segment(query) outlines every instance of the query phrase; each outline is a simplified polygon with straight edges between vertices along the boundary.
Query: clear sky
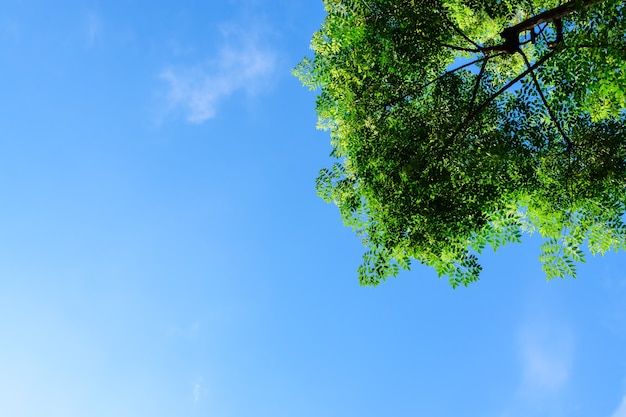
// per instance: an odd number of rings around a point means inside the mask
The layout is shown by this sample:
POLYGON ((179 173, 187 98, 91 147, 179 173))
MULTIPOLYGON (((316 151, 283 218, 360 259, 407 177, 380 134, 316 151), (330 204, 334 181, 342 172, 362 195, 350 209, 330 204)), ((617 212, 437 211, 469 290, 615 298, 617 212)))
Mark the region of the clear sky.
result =
POLYGON ((580 266, 579 278, 546 282, 537 260, 540 242, 536 238, 483 257, 484 272, 480 282, 454 291, 430 269, 419 267, 375 288, 360 288, 356 276, 362 250, 359 240, 341 223, 337 209, 315 196, 314 180, 319 169, 329 164, 328 134, 315 130, 314 93, 303 88, 289 72, 308 51, 309 39, 325 16, 319 0, 125 1, 117 0, 35 1, 3 0, 0 10, 0 415, 10 417, 242 417, 449 416, 514 417, 563 416, 626 417, 626 255, 612 253, 580 266))

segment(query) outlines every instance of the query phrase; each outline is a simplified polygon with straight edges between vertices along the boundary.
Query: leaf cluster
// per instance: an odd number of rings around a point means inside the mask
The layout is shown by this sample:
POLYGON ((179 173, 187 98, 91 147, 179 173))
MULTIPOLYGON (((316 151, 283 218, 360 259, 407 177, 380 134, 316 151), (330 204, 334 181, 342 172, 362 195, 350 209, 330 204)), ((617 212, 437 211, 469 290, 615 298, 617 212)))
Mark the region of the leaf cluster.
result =
POLYGON ((365 247, 364 261, 357 271, 362 285, 375 285, 417 261, 435 268, 440 276, 448 276, 453 287, 477 281, 481 268, 477 258, 487 246, 496 249, 510 242, 520 242, 523 233, 540 233, 545 239, 540 258, 548 278, 576 276, 575 264, 585 260, 583 245, 593 254, 626 247, 626 227, 622 221, 626 205, 626 123, 626 21, 623 1, 607 0, 593 5, 583 4, 562 19, 562 28, 546 21, 521 37, 518 53, 512 54, 499 50, 503 30, 559 5, 553 0, 351 0, 324 0, 327 17, 312 41, 313 57, 304 59, 294 71, 304 85, 318 92, 317 107, 320 128, 329 130, 335 163, 321 171, 316 184, 321 197, 338 205, 343 221, 361 237, 365 247))

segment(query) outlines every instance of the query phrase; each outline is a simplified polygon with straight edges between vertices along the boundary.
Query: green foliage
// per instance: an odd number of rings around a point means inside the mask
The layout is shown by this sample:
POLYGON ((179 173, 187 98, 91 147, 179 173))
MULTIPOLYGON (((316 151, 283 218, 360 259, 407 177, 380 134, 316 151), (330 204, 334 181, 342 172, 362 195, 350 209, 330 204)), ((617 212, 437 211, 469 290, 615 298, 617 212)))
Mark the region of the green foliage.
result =
POLYGON ((434 267, 440 276, 448 276, 453 287, 477 281, 481 270, 477 257, 488 246, 495 250, 509 243, 520 242, 523 233, 539 233, 544 239, 539 259, 548 278, 576 276, 576 263, 585 261, 584 246, 593 254, 626 248, 626 227, 623 222, 626 205, 626 9, 622 0, 577 0, 563 5, 556 0, 324 0, 327 17, 312 41, 313 57, 304 59, 294 71, 305 86, 317 91, 318 128, 329 130, 335 163, 321 171, 316 183, 319 196, 338 205, 343 221, 362 238, 366 250, 358 273, 361 284, 373 286, 418 262, 434 267), (536 24, 535 16, 547 17, 536 24))

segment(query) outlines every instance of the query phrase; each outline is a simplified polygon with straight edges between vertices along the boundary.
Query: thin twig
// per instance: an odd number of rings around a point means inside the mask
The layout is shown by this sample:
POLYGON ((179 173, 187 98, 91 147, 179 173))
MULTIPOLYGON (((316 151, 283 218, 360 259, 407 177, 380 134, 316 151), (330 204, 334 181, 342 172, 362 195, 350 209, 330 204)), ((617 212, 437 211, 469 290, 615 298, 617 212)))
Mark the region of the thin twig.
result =
POLYGON ((567 49, 588 48, 604 48, 622 50, 626 50, 626 45, 620 45, 608 44, 604 43, 606 44, 588 44, 570 45, 566 45, 563 47, 567 49))
MULTIPOLYGON (((489 59, 485 55, 484 57, 474 60, 461 66, 448 71, 434 79, 419 87, 422 90, 429 86, 454 73, 484 60, 489 59)), ((411 94, 406 94, 401 97, 385 105, 384 107, 392 106, 405 99, 411 96, 411 94)), ((493 58, 500 57, 498 56, 506 55, 506 53, 502 52, 497 54, 489 56, 489 58, 493 58)))
POLYGON ((437 42, 436 42, 438 45, 444 47, 459 51, 475 53, 479 53, 483 51, 483 48, 476 48, 474 49, 470 48, 466 48, 448 44, 437 42))
POLYGON ((456 26, 446 14, 445 12, 442 14, 445 20, 447 20, 451 27, 467 41, 478 49, 479 49, 483 48, 466 35, 460 28, 456 26))
POLYGON ((549 42, 545 34, 545 30, 548 26, 548 23, 545 23, 541 29, 539 31, 536 36, 540 36, 543 38, 544 42, 548 43, 549 42))
POLYGON ((475 64, 479 62, 484 61, 491 58, 495 58, 507 54, 502 52, 491 56, 485 56, 465 64, 459 67, 453 69, 447 72, 433 80, 432 80, 425 84, 422 88, 424 88, 438 81, 443 78, 452 74, 460 70, 475 64))

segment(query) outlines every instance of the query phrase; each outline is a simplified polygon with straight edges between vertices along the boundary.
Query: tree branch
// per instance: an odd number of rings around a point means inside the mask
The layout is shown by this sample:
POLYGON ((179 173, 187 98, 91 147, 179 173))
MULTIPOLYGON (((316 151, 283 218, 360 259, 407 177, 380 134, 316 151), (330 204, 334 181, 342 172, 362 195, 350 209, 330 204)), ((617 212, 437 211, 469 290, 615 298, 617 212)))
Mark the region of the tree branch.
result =
POLYGON ((509 35, 518 35, 522 32, 527 31, 542 23, 549 23, 559 19, 577 10, 581 6, 580 8, 587 8, 605 1, 603 0, 590 0, 576 1, 574 0, 549 10, 547 10, 504 30, 501 34, 502 37, 506 39, 509 35))
POLYGON ((525 53, 522 50, 521 54, 524 59, 526 65, 529 70, 535 87, 546 109, 551 120, 561 135, 565 140, 567 144, 568 150, 574 149, 574 145, 557 120, 550 107, 545 97, 532 67, 525 53))
MULTIPOLYGON (((432 80, 421 86, 418 88, 423 89, 452 74, 458 71, 485 60, 491 58, 495 58, 506 54, 502 52, 488 57, 484 56, 481 58, 477 59, 446 72, 432 80)), ((406 94, 401 97, 391 102, 386 104, 384 107, 392 106, 396 104, 400 101, 405 99, 412 94, 406 94)))
POLYGON ((546 43, 548 43, 548 40, 545 34, 545 30, 548 26, 548 22, 547 24, 546 22, 540 30, 538 34, 539 35, 541 36, 546 43))
POLYGON ((531 66, 508 83, 481 104, 480 106, 467 116, 465 120, 450 137, 449 141, 453 140, 460 134, 466 131, 479 113, 480 114, 489 104, 512 86, 541 65, 556 53, 556 50, 552 50, 537 61, 531 66))
POLYGON ((484 61, 491 58, 495 58, 506 54, 503 52, 490 56, 485 55, 481 58, 475 60, 453 69, 432 80, 425 84, 422 88, 424 88, 438 81, 443 78, 452 74, 460 70, 475 64, 479 62, 484 61))
POLYGON ((622 50, 626 50, 626 44, 624 45, 618 45, 605 43, 602 43, 598 44, 586 44, 570 45, 566 45, 562 48, 567 49, 589 48, 593 49, 598 48, 604 48, 622 50))
POLYGON ((442 43, 434 41, 437 45, 451 49, 459 51, 477 53, 483 52, 483 48, 468 48, 460 47, 453 45, 442 43))
MULTIPOLYGON (((588 8, 605 0, 573 0, 552 9, 544 11, 513 26, 506 28, 499 35, 505 40, 502 44, 484 48, 485 51, 502 51, 511 54, 518 52, 520 49, 520 44, 519 37, 522 32, 531 30, 536 26, 542 23, 560 22, 561 18, 581 8, 588 8)), ((557 39, 555 43, 560 43, 562 40, 562 32, 557 28, 557 39)))
POLYGON ((485 59, 482 62, 481 68, 478 75, 477 76, 472 95, 468 112, 468 116, 471 114, 473 109, 478 91, 480 84, 481 79, 484 73, 489 57, 488 55, 485 55, 485 59))
POLYGON ((467 41, 474 46, 480 50, 481 46, 475 42, 464 33, 461 29, 457 27, 445 13, 442 13, 445 20, 447 20, 451 27, 462 37, 467 41))

